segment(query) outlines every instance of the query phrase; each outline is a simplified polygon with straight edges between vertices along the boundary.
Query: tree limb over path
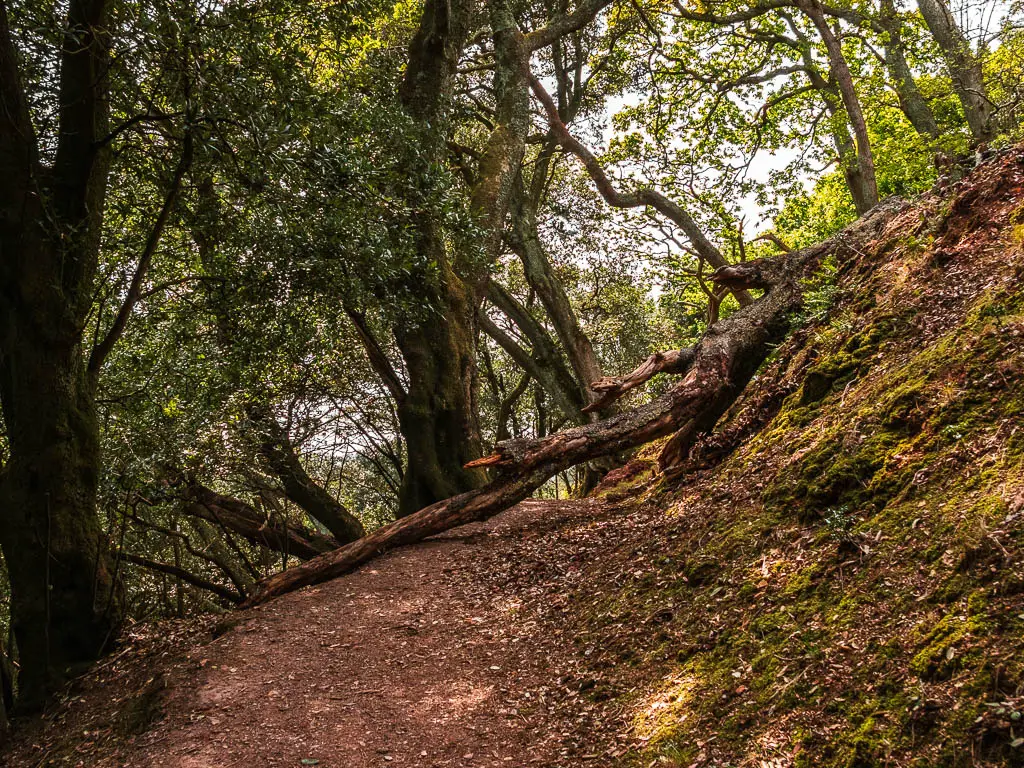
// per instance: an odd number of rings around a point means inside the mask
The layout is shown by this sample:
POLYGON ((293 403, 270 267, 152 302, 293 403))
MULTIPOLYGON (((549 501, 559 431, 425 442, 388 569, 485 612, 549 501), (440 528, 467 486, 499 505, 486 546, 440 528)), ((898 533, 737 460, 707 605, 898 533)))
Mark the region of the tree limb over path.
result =
POLYGON ((589 460, 630 449, 674 433, 661 458, 663 464, 674 464, 686 456, 697 437, 712 429, 720 417, 739 396, 772 347, 786 336, 792 313, 802 305, 802 281, 829 253, 841 258, 860 249, 877 237, 891 217, 907 205, 896 200, 881 204, 831 240, 790 254, 723 267, 709 277, 720 289, 764 289, 764 296, 711 327, 692 351, 692 360, 683 379, 659 398, 605 420, 587 424, 542 438, 513 440, 498 444, 494 454, 470 463, 474 466, 494 468, 497 476, 485 486, 436 503, 388 525, 359 540, 264 580, 244 606, 258 605, 280 595, 341 576, 386 551, 417 542, 463 524, 486 519, 522 501, 556 473, 589 460))

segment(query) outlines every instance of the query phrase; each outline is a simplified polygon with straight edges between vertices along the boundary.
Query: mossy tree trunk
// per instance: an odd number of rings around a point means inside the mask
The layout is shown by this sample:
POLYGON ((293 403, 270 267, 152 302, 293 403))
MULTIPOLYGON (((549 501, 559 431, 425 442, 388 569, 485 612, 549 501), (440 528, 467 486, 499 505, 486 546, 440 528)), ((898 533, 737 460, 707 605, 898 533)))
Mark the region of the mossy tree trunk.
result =
MULTIPOLYGON (((482 153, 479 170, 471 192, 471 208, 483 231, 482 253, 476 258, 469 254, 451 253, 437 222, 423 220, 418 234, 421 252, 437 269, 432 284, 435 314, 422 322, 396 324, 394 334, 407 371, 408 386, 397 402, 399 420, 408 455, 408 466, 400 488, 399 515, 408 514, 436 501, 480 486, 487 478, 480 470, 466 469, 464 465, 481 454, 476 402, 476 315, 486 287, 488 263, 497 256, 513 181, 521 162, 528 119, 528 95, 523 74, 526 54, 522 37, 505 2, 495 0, 488 5, 495 49, 495 73, 496 121, 482 153)), ((472 2, 428 0, 409 51, 409 62, 400 95, 407 112, 423 126, 426 139, 424 156, 431 162, 444 163, 451 126, 448 113, 459 56, 466 42, 474 10, 472 2)))
POLYGON ((19 707, 37 709, 76 669, 98 657, 117 634, 122 618, 122 600, 107 541, 95 513, 100 456, 94 392, 100 358, 88 365, 82 346, 82 331, 91 304, 108 170, 107 85, 108 52, 104 0, 71 0, 61 60, 57 149, 52 166, 41 164, 5 6, 0 2, 0 397, 11 456, 0 480, 0 541, 10 576, 12 625, 20 654, 19 707))
POLYGON ((464 465, 480 455, 481 445, 476 415, 475 370, 475 325, 472 317, 475 312, 473 301, 457 276, 450 274, 442 287, 444 313, 432 323, 418 324, 411 328, 396 328, 395 335, 408 372, 408 387, 398 403, 397 412, 407 452, 407 465, 400 488, 399 515, 404 516, 438 500, 480 486, 486 479, 479 470, 466 470, 464 465))

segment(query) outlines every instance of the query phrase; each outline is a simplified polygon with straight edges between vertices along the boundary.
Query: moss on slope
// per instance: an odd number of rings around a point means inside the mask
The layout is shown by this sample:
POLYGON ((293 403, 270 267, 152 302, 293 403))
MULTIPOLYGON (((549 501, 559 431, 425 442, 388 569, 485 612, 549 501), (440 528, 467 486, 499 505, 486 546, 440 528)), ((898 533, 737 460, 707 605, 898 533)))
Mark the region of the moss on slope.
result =
MULTIPOLYGON (((616 579, 609 564, 592 573, 596 596, 577 594, 581 642, 605 647, 594 664, 614 662, 609 695, 635 736, 631 750, 617 759, 622 766, 916 766, 1024 765, 1024 290, 1024 255, 1016 227, 1024 209, 1023 154, 1014 151, 979 169, 949 197, 929 197, 893 224, 870 252, 824 276, 819 287, 835 302, 807 319, 797 338, 752 386, 745 400, 756 404, 761 389, 789 392, 772 420, 720 465, 680 481, 663 480, 654 496, 668 516, 659 541, 642 551, 642 578, 616 579), (656 629, 640 617, 663 615, 656 629)), ((731 415, 743 419, 742 402, 731 415)))

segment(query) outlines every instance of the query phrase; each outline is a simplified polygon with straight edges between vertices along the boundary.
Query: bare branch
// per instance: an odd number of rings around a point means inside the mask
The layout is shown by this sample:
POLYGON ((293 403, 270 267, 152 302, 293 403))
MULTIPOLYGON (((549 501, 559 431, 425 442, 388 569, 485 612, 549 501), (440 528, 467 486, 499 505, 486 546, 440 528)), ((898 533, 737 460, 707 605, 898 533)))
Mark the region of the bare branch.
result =
MULTIPOLYGON (((550 96, 536 77, 530 74, 531 88, 546 110, 553 134, 563 148, 579 158, 601 194, 608 204, 620 208, 633 208, 650 206, 675 223, 684 233, 693 245, 698 254, 716 268, 726 267, 729 263, 718 249, 706 237, 701 229, 685 209, 655 190, 647 187, 625 195, 617 190, 599 162, 590 150, 572 136, 561 119, 556 106, 550 96)), ((741 306, 749 305, 754 298, 747 292, 741 290, 735 295, 741 306)))
POLYGON ((182 152, 169 188, 140 257, 126 296, 111 327, 105 336, 93 349, 90 355, 87 368, 90 374, 96 375, 116 343, 122 336, 135 306, 142 296, 142 285, 180 192, 184 177, 191 164, 193 156, 193 142, 191 131, 186 131, 182 152))

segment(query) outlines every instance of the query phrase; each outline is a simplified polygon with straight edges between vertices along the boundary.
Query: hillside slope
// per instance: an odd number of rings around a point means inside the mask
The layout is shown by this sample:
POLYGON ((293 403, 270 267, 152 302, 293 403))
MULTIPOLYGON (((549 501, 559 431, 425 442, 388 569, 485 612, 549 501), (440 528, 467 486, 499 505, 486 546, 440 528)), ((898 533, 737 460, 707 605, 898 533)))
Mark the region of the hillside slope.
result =
MULTIPOLYGON (((889 224, 882 238, 855 260, 824 270, 810 289, 802 328, 780 349, 703 453, 705 465, 721 454, 721 446, 751 434, 722 464, 680 478, 657 478, 638 496, 665 512, 650 536, 632 542, 589 573, 574 612, 581 644, 593 649, 580 675, 602 680, 598 697, 607 698, 638 739, 624 764, 816 766, 917 766, 1024 765, 1024 328, 1024 165, 1019 151, 989 162, 951 190, 925 198, 889 224)), ((647 478, 642 461, 633 464, 631 484, 647 478)))
POLYGON ((1024 765, 1024 196, 1024 151, 1002 153, 950 189, 925 197, 891 221, 879 239, 846 263, 827 265, 808 286, 807 307, 790 339, 777 350, 713 438, 699 446, 687 471, 668 478, 654 474, 654 445, 599 489, 604 501, 573 506, 534 502, 483 527, 394 553, 345 578, 271 603, 214 642, 201 630, 127 650, 80 683, 40 729, 23 733, 5 764, 22 765, 364 765, 730 766, 935 767, 1024 765), (413 592, 362 601, 352 590, 411 576, 436 567, 413 592), (225 713, 213 715, 203 692, 236 675, 240 684, 225 713), (380 649, 325 637, 332 630, 357 635, 380 649), (408 685, 433 668, 430 698, 408 685))

